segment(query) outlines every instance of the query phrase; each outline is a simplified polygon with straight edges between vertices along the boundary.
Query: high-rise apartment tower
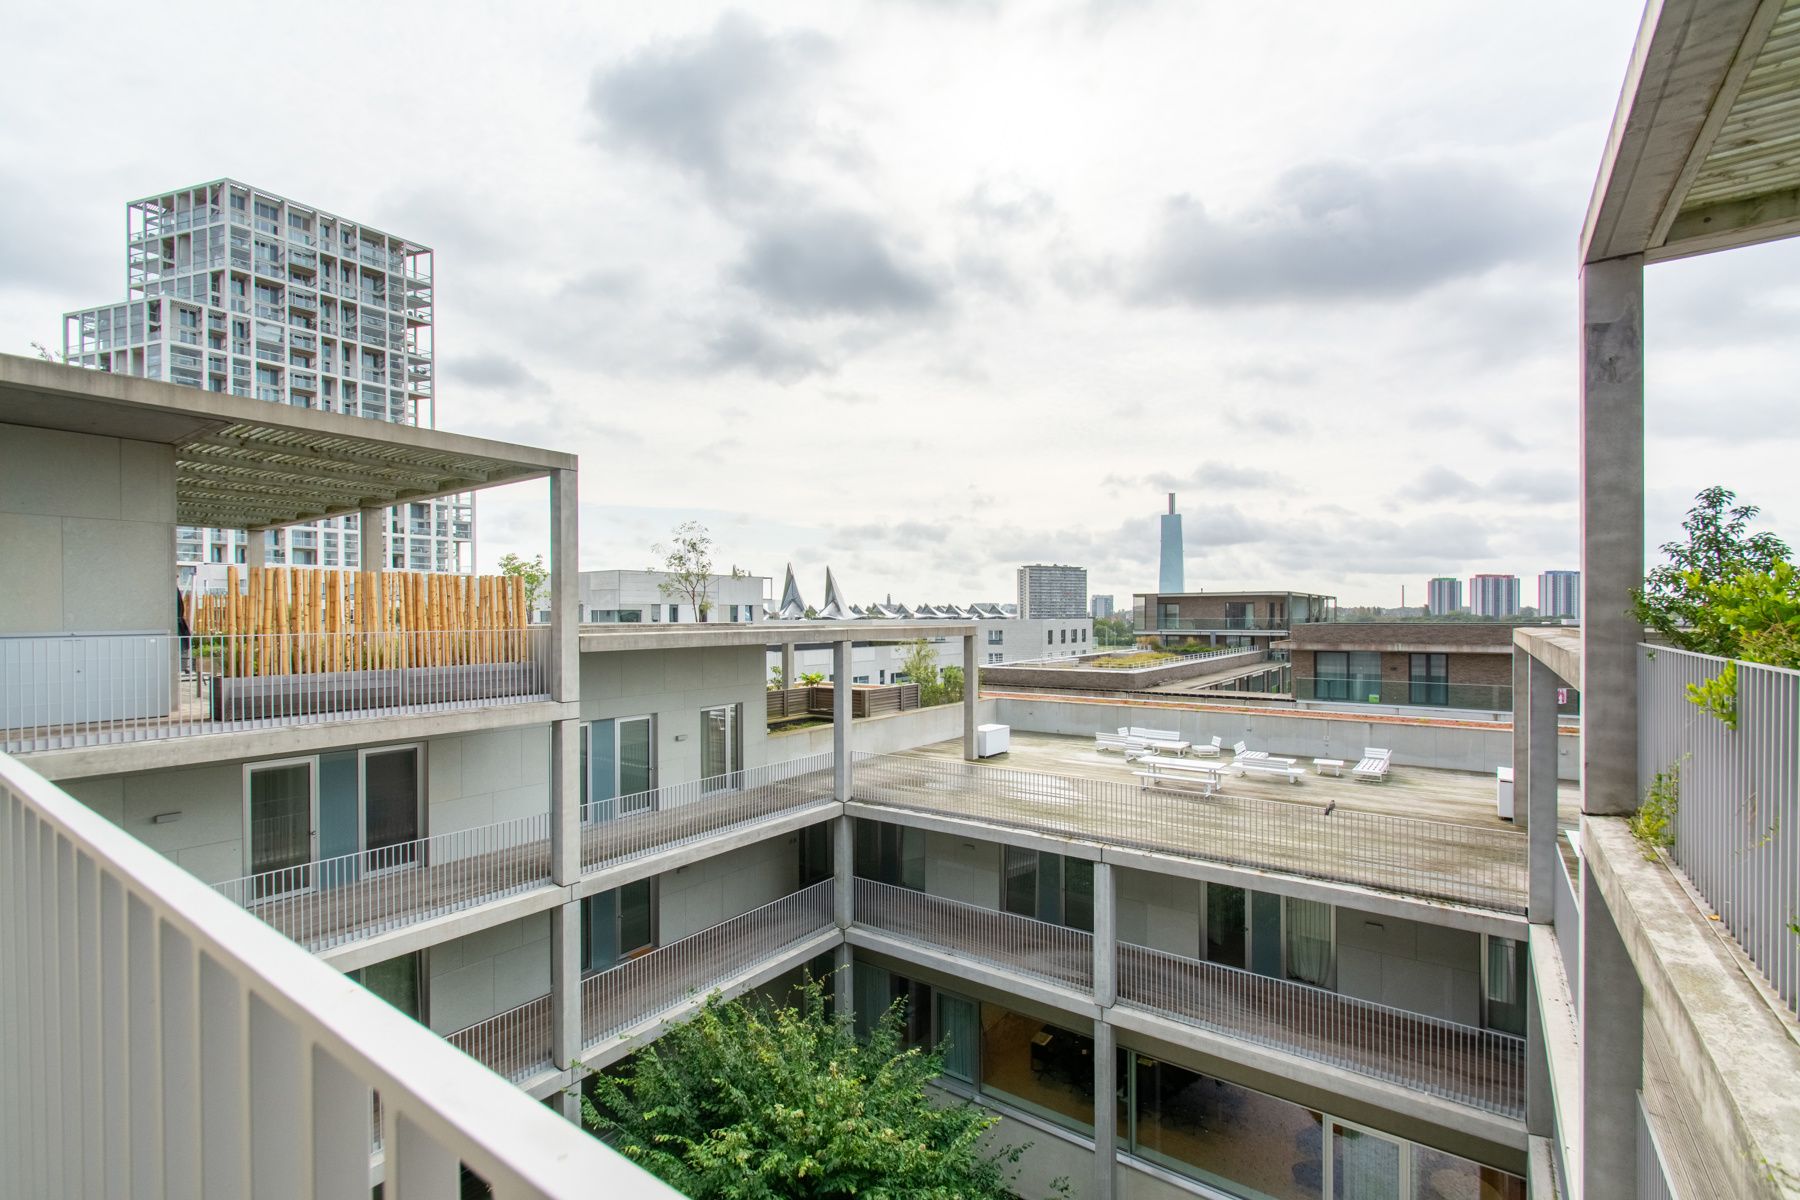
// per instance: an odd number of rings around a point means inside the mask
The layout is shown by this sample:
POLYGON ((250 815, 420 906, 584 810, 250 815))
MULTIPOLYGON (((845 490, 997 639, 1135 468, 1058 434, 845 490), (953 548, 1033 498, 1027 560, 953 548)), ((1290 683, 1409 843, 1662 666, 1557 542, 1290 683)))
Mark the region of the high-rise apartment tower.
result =
POLYGON ((1050 564, 1028 564, 1017 568, 1017 600, 1019 618, 1065 618, 1080 619, 1089 617, 1087 597, 1087 572, 1085 568, 1050 564))
POLYGON ((1184 548, 1181 517, 1176 511, 1176 497, 1174 493, 1168 493, 1168 511, 1160 517, 1160 565, 1158 591, 1163 594, 1177 594, 1185 592, 1184 548))
POLYGON ((1552 570, 1540 573, 1538 580, 1538 611, 1540 616, 1551 617, 1580 617, 1581 572, 1576 570, 1552 570))
MULTIPOLYGON (((222 179, 127 203, 127 294, 123 301, 64 314, 64 354, 71 364, 395 423, 435 425, 431 249, 422 245, 237 181, 222 179)), ((468 496, 399 505, 389 511, 389 568, 453 572, 473 568, 473 511, 468 496)), ((354 567, 358 562, 357 516, 267 531, 268 563, 354 567)), ((245 532, 181 527, 176 534, 178 563, 245 562, 245 532)))
POLYGON ((1429 614, 1434 616, 1455 613, 1463 608, 1463 584, 1460 579, 1452 577, 1436 577, 1427 582, 1427 605, 1429 614))
POLYGON ((1516 575, 1478 574, 1469 580, 1469 609, 1474 615, 1500 618, 1518 615, 1520 604, 1520 584, 1516 575))

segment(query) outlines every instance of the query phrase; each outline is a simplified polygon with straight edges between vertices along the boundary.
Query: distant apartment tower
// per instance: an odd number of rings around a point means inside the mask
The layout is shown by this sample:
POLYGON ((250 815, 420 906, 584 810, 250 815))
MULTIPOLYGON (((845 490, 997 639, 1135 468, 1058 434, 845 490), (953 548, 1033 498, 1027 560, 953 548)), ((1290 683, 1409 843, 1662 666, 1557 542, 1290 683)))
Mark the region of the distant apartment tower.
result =
POLYGON ((1581 582, 1581 572, 1576 570, 1552 570, 1540 573, 1538 580, 1538 611, 1540 616, 1578 618, 1580 614, 1581 582))
MULTIPOLYGON (((231 179, 222 179, 127 203, 127 297, 120 302, 64 314, 64 354, 71 364, 214 391, 409 425, 435 425, 432 251, 427 247, 231 179)), ((465 495, 394 506, 389 512, 389 568, 453 573, 473 569, 473 501, 465 495)), ((358 563, 358 517, 348 516, 269 531, 267 562, 352 567, 358 563)), ((245 562, 245 532, 178 527, 178 564, 245 562)), ((232 488, 228 447, 221 447, 220 488, 232 488)))
POLYGON ((1112 617, 1115 610, 1114 598, 1111 594, 1105 595, 1097 594, 1090 597, 1090 614, 1093 619, 1103 619, 1112 617))
POLYGON ((1017 600, 1020 618, 1080 619, 1089 617, 1087 594, 1087 572, 1085 568, 1052 564, 1029 564, 1017 568, 1017 600))
POLYGON ((1427 606, 1430 615, 1436 616, 1456 613, 1463 608, 1463 584, 1460 579, 1451 577, 1437 577, 1428 581, 1427 590, 1427 606))
POLYGON ((1469 582, 1470 611, 1475 615, 1500 618, 1518 615, 1520 604, 1520 585, 1517 575, 1479 574, 1472 577, 1469 582))
POLYGON ((1168 511, 1160 517, 1160 549, 1159 592, 1165 594, 1185 593, 1184 548, 1181 517, 1176 511, 1176 497, 1174 493, 1168 493, 1168 511))

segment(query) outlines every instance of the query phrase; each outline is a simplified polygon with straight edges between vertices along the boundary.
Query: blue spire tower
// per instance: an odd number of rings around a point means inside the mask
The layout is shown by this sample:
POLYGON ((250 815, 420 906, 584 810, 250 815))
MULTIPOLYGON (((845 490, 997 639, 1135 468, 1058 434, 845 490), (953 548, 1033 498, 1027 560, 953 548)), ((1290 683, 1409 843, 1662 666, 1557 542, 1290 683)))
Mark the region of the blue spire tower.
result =
POLYGON ((1160 517, 1160 557, 1159 592, 1165 595, 1185 592, 1184 550, 1181 517, 1175 510, 1175 493, 1168 493, 1168 512, 1160 517))

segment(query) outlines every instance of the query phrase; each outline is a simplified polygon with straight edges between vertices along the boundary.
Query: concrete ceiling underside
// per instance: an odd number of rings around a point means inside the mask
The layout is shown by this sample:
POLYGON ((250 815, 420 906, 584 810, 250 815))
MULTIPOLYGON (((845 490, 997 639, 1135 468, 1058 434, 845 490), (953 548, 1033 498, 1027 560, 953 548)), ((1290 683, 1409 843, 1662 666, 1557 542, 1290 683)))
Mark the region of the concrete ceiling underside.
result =
POLYGON ((1800 0, 1669 0, 1649 5, 1626 78, 1583 233, 1583 262, 1641 253, 1654 262, 1789 237, 1800 232, 1800 0))

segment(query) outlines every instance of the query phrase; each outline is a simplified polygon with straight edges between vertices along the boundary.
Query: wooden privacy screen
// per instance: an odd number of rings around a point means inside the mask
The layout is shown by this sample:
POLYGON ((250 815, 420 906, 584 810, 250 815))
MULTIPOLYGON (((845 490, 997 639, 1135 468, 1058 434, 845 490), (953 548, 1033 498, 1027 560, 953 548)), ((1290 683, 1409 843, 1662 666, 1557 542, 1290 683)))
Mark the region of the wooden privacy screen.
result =
POLYGON ((196 655, 218 658, 222 674, 251 675, 527 661, 530 657, 525 582, 519 576, 479 576, 281 567, 244 568, 248 586, 240 586, 240 568, 231 566, 224 595, 189 595, 182 600, 196 655))

